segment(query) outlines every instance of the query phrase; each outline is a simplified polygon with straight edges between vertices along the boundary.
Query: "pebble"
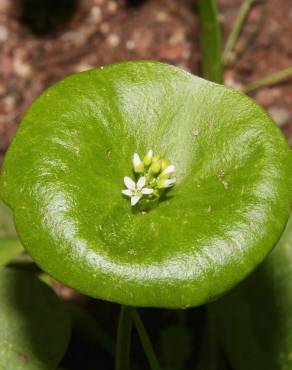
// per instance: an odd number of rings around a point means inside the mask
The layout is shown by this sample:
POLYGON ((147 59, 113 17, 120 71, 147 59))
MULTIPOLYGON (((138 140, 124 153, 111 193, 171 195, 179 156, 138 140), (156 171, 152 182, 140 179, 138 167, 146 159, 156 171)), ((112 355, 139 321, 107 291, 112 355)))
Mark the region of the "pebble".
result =
POLYGON ((109 45, 113 47, 117 47, 120 43, 120 38, 117 34, 111 33, 113 34, 109 34, 108 38, 107 36, 107 41, 109 45))
POLYGON ((234 79, 230 76, 226 76, 224 80, 224 84, 227 86, 240 91, 241 89, 242 91, 243 85, 234 79))
POLYGON ((108 11, 111 13, 115 13, 118 9, 118 4, 114 1, 109 1, 107 7, 108 11))
POLYGON ((8 38, 8 31, 6 27, 2 25, 0 25, 0 43, 1 43, 5 42, 8 38))
POLYGON ((129 50, 131 50, 135 49, 135 42, 132 40, 128 40, 126 43, 126 48, 129 50))
POLYGON ((15 58, 13 62, 13 68, 16 74, 17 75, 21 77, 28 77, 31 73, 31 68, 29 64, 25 62, 18 58, 15 58))
POLYGON ((2 101, 2 104, 6 112, 8 112, 12 110, 14 108, 15 104, 15 100, 14 96, 10 95, 6 96, 2 101))
POLYGON ((110 25, 108 23, 104 22, 102 23, 101 23, 100 27, 100 31, 104 34, 108 33, 110 29, 110 25))
POLYGON ((167 13, 160 11, 162 12, 158 12, 158 14, 156 16, 156 20, 159 22, 165 22, 167 19, 167 13))
POLYGON ((265 106, 270 105, 272 105, 275 101, 277 99, 281 97, 281 89, 278 87, 267 87, 263 89, 259 89, 259 91, 257 91, 254 97, 260 104, 265 106))
POLYGON ((286 125, 290 122, 292 121, 292 114, 290 111, 283 107, 279 106, 273 106, 269 108, 268 111, 272 117, 279 127, 282 127, 286 125))
POLYGON ((101 20, 102 16, 102 12, 100 7, 98 6, 94 6, 91 10, 90 12, 91 18, 97 22, 99 22, 101 20))

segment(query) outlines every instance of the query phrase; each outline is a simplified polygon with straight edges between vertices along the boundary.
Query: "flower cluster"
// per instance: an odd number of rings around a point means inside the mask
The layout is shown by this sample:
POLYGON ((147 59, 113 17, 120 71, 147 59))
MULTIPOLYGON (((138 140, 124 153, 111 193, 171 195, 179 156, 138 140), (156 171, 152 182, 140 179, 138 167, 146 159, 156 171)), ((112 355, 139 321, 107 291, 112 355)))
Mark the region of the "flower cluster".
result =
POLYGON ((150 149, 142 161, 140 157, 136 152, 133 156, 133 169, 137 183, 129 177, 124 177, 124 183, 127 189, 121 191, 123 194, 131 198, 131 205, 134 206, 143 198, 150 200, 156 199, 160 197, 164 190, 171 187, 175 184, 176 180, 174 176, 175 168, 169 161, 157 155, 154 156, 153 151, 150 149))

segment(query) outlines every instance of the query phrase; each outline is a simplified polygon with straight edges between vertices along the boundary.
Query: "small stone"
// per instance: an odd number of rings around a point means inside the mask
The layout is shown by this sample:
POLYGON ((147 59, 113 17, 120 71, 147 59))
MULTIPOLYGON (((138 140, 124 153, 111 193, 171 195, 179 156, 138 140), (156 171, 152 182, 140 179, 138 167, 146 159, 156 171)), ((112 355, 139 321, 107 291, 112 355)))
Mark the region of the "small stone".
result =
POLYGON ((0 43, 1 43, 5 42, 8 38, 8 32, 7 28, 3 25, 0 25, 0 43))
POLYGON ((91 9, 90 14, 93 20, 96 20, 94 21, 99 22, 101 20, 102 16, 102 12, 100 7, 99 6, 95 6, 91 9))
POLYGON ((114 1, 109 1, 107 7, 108 11, 111 13, 115 13, 118 9, 118 4, 114 1))
POLYGON ((135 42, 132 40, 128 40, 126 43, 126 48, 129 50, 133 50, 135 47, 135 42))
POLYGON ((120 43, 120 39, 118 35, 113 33, 109 35, 107 39, 108 44, 113 47, 117 47, 120 43))
POLYGON ((279 127, 282 127, 286 125, 290 122, 292 121, 292 114, 290 111, 283 107, 279 106, 273 106, 269 108, 268 111, 272 117, 279 127))
POLYGON ((18 58, 15 58, 13 64, 13 68, 16 74, 17 75, 21 77, 28 77, 31 73, 31 69, 29 64, 25 62, 18 58))
POLYGON ((8 112, 12 110, 14 108, 15 104, 15 100, 14 96, 10 95, 6 96, 2 101, 2 105, 4 108, 6 112, 8 112))
POLYGON ((176 45, 181 43, 184 42, 185 38, 185 33, 181 30, 177 30, 179 31, 174 32, 171 36, 169 40, 169 43, 172 45, 176 45))
POLYGON ((160 13, 159 11, 157 15, 156 16, 156 20, 159 22, 165 22, 167 19, 167 13, 166 13, 162 11, 160 13))
POLYGON ((100 27, 100 31, 104 34, 107 34, 108 33, 110 29, 110 25, 106 22, 102 22, 104 23, 101 23, 100 27))
POLYGON ((243 87, 243 85, 239 82, 229 77, 225 77, 224 82, 225 85, 234 89, 237 90, 241 91, 243 87))
POLYGON ((281 89, 277 87, 265 87, 267 88, 259 89, 260 90, 255 93, 255 99, 262 105, 266 106, 271 105, 278 99, 282 96, 281 89))

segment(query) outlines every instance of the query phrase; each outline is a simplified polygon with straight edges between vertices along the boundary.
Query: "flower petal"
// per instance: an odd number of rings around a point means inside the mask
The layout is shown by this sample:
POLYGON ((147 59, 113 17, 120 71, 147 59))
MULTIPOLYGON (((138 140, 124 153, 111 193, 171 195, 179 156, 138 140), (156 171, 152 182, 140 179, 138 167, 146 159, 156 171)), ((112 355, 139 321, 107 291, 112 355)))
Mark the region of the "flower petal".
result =
POLYGON ((137 188, 140 190, 145 186, 146 182, 146 178, 147 177, 143 176, 141 177, 140 177, 137 183, 137 188))
POLYGON ((171 174, 175 172, 175 166, 173 165, 168 166, 164 171, 163 171, 161 175, 171 174))
POLYGON ((166 188, 167 188, 173 185, 176 181, 176 179, 174 178, 170 179, 163 179, 159 180, 157 185, 159 189, 166 188))
POLYGON ((143 195, 148 195, 152 194, 154 190, 150 188, 143 188, 141 191, 143 195))
POLYGON ((131 206, 135 206, 139 201, 141 197, 142 196, 134 195, 136 196, 132 196, 131 199, 131 206))
POLYGON ((134 167, 137 166, 139 166, 142 162, 138 154, 136 152, 133 156, 133 163, 134 167))
POLYGON ((166 179, 165 182, 167 185, 168 186, 172 186, 176 181, 176 179, 174 178, 170 179, 166 179))
POLYGON ((133 194, 133 192, 131 190, 127 189, 126 190, 122 190, 122 193, 127 196, 131 197, 133 194))
POLYGON ((124 183, 127 188, 131 190, 135 190, 136 189, 136 185, 134 181, 129 177, 125 176, 127 177, 124 177, 124 183))

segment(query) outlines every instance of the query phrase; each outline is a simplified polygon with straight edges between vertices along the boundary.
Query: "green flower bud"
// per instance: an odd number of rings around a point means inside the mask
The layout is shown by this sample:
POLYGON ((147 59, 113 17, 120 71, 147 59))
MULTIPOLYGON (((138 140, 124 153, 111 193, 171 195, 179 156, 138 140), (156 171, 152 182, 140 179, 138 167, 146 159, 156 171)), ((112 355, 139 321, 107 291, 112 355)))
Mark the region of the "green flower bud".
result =
POLYGON ((169 160, 165 159, 162 159, 161 162, 161 169, 162 171, 166 169, 166 168, 170 166, 170 164, 171 164, 169 160))
POLYGON ((153 175, 158 175, 161 169, 161 161, 159 160, 154 162, 153 162, 150 168, 150 173, 153 175))
POLYGON ((153 157, 153 151, 151 150, 149 150, 143 160, 145 166, 149 167, 151 165, 153 157))
POLYGON ((152 160, 152 162, 155 162, 160 160, 161 159, 159 155, 155 155, 152 160))
POLYGON ((143 173, 144 171, 144 165, 139 156, 136 152, 133 156, 133 167, 135 172, 138 173, 143 173))

